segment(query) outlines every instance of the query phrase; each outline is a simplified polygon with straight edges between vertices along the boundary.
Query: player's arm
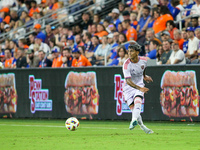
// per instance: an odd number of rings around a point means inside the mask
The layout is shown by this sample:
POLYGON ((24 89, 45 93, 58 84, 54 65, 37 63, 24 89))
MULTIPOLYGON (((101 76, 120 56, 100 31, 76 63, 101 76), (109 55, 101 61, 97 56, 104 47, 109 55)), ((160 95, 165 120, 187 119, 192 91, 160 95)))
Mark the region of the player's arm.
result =
POLYGON ((150 76, 146 75, 146 69, 145 67, 143 74, 144 79, 147 83, 152 82, 153 82, 152 78, 150 76))
POLYGON ((132 82, 131 78, 126 78, 126 83, 130 86, 136 89, 140 90, 140 91, 145 93, 149 91, 149 89, 145 87, 141 87, 137 85, 132 82))

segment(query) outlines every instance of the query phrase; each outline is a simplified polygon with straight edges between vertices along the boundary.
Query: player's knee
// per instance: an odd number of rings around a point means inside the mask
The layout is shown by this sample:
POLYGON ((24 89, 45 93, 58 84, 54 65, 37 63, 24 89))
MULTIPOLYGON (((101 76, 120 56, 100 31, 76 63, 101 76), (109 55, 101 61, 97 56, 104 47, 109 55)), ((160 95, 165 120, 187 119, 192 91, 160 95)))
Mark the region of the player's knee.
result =
POLYGON ((142 99, 140 97, 136 97, 134 100, 134 104, 142 104, 142 99))

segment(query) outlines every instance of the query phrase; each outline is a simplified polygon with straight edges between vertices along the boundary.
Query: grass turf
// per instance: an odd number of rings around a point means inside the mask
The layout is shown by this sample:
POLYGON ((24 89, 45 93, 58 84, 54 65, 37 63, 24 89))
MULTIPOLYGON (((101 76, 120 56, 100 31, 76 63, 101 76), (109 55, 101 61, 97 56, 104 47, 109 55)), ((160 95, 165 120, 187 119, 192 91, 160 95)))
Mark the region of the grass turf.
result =
POLYGON ((176 122, 145 122, 146 126, 153 130, 154 130, 154 134, 149 135, 144 133, 138 126, 133 130, 131 131, 128 129, 129 125, 129 121, 94 121, 80 120, 80 126, 77 131, 68 131, 65 127, 65 120, 29 120, 25 119, 21 120, 7 119, 0 119, 0 150, 37 150, 47 150, 65 150, 70 149, 79 150, 120 150, 124 149, 147 150, 200 150, 200 123, 176 122))

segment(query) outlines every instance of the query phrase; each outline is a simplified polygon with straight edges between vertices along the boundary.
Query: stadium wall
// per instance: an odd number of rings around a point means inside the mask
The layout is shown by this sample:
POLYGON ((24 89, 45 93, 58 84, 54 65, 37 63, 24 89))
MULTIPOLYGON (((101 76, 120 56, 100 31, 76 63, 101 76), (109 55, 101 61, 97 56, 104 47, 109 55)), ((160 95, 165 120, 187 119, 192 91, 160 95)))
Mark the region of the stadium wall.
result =
MULTIPOLYGON (((85 68, 59 68, 55 69, 51 68, 43 69, 20 69, 0 70, 0 117, 25 118, 67 118, 71 116, 75 116, 79 118, 88 119, 97 119, 126 120, 131 118, 131 114, 123 99, 122 87, 124 81, 121 67, 90 67, 85 68)), ((200 84, 199 75, 200 73, 199 66, 166 66, 153 66, 147 68, 146 73, 153 78, 154 82, 145 85, 151 90, 146 95, 143 103, 142 116, 144 120, 183 120, 181 119, 188 120, 200 121, 199 112, 199 98, 198 91, 200 84)))

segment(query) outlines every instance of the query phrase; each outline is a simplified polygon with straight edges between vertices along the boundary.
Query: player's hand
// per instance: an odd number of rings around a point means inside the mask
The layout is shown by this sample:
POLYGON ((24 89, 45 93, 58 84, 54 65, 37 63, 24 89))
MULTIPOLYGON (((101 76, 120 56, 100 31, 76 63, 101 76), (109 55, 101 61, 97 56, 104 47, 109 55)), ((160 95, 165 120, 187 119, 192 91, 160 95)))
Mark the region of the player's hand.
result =
POLYGON ((140 91, 146 93, 150 90, 149 89, 145 87, 142 87, 141 89, 140 87, 140 91))
POLYGON ((152 82, 153 82, 152 78, 150 76, 146 75, 145 75, 144 79, 147 83, 152 82))

